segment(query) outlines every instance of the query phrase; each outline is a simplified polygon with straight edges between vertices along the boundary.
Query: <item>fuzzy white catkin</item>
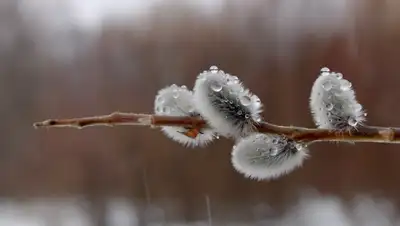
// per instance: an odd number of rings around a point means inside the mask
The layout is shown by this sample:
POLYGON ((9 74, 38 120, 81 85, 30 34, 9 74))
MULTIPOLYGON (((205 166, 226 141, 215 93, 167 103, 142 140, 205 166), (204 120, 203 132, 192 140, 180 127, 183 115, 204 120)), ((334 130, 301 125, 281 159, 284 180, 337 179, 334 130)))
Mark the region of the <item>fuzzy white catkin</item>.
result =
POLYGON ((264 180, 273 179, 289 173, 295 169, 301 166, 304 160, 308 155, 308 151, 306 147, 288 139, 288 138, 278 135, 254 133, 249 136, 242 139, 233 147, 231 159, 233 167, 240 173, 244 174, 246 177, 258 180, 264 180))
MULTIPOLYGON (((201 116, 195 110, 193 99, 193 93, 184 86, 180 87, 174 84, 160 90, 159 91, 155 99, 154 107, 156 115, 181 116, 201 116)), ((189 137, 183 134, 189 130, 189 129, 183 127, 169 126, 165 126, 161 129, 167 136, 176 141, 186 146, 203 146, 207 144, 213 140, 215 135, 212 129, 206 128, 201 129, 199 134, 194 138, 189 137)))
POLYGON ((366 113, 363 109, 362 105, 357 102, 354 90, 353 90, 352 85, 348 80, 344 79, 342 73, 331 72, 327 67, 322 68, 319 76, 316 80, 312 88, 310 99, 310 106, 314 121, 319 128, 341 130, 350 130, 355 128, 364 122, 366 113))
POLYGON ((215 66, 211 66, 209 71, 205 71, 198 76, 194 88, 194 99, 197 111, 203 116, 214 130, 223 136, 237 138, 245 136, 253 132, 256 124, 261 120, 262 104, 259 98, 244 87, 237 77, 227 74, 220 70, 215 66))

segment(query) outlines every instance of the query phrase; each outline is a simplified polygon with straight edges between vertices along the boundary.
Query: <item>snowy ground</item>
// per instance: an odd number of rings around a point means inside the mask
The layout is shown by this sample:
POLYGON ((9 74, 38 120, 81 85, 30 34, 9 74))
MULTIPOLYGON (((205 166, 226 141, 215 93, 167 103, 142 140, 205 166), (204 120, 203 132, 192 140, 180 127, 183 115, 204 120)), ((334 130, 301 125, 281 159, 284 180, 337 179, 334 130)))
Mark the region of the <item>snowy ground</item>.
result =
MULTIPOLYGON (((322 225, 343 226, 357 225, 370 226, 377 225, 381 226, 400 225, 400 220, 396 215, 395 210, 392 204, 385 200, 379 200, 366 197, 359 197, 355 198, 352 206, 344 207, 339 199, 332 197, 315 197, 311 198, 303 198, 296 205, 291 208, 281 217, 277 219, 263 219, 262 215, 257 218, 261 220, 246 223, 230 222, 214 222, 211 216, 202 222, 195 222, 190 224, 175 222, 164 222, 162 219, 158 222, 148 222, 148 225, 258 225, 274 225, 279 226, 288 225, 305 226, 322 225)), ((78 199, 41 199, 26 201, 3 200, 0 201, 0 225, 15 226, 45 226, 49 225, 66 226, 92 226, 93 224, 87 210, 87 205, 82 201, 78 199)), ((108 201, 105 213, 106 225, 121 226, 130 226, 139 225, 139 221, 136 212, 136 207, 126 200, 120 199, 116 199, 108 201)))

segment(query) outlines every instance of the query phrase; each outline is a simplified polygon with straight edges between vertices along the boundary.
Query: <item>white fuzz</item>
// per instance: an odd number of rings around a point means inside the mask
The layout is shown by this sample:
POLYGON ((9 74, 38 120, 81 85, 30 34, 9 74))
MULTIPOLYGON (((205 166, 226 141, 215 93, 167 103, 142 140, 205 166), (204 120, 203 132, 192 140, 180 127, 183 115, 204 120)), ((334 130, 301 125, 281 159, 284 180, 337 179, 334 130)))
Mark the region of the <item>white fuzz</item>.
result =
POLYGON ((352 89, 352 85, 348 80, 344 79, 342 74, 340 73, 331 72, 327 67, 322 68, 319 76, 316 80, 312 88, 310 99, 310 107, 313 115, 314 121, 319 128, 341 130, 352 130, 365 121, 366 114, 361 104, 358 103, 356 99, 354 90, 352 89))
POLYGON ((273 179, 289 173, 302 165, 304 159, 308 156, 306 147, 293 141, 292 141, 285 137, 277 135, 267 134, 255 133, 240 140, 233 148, 231 161, 235 169, 239 172, 250 178, 260 180, 269 179, 273 179))
MULTIPOLYGON (((180 116, 201 116, 195 110, 193 100, 193 93, 184 86, 180 87, 174 84, 170 86, 162 89, 158 93, 155 100, 155 112, 157 115, 180 116)), ((198 133, 195 138, 184 134, 197 132, 189 128, 170 126, 165 126, 161 129, 167 136, 176 141, 186 146, 203 146, 212 141, 214 137, 214 133, 212 129, 206 129, 204 128, 197 131, 198 133)))
POLYGON ((237 77, 227 74, 220 70, 215 66, 211 66, 209 71, 205 71, 199 75, 195 83, 194 90, 194 99, 197 110, 219 134, 228 137, 232 136, 236 138, 245 136, 254 131, 254 127, 256 123, 261 121, 262 104, 257 96, 251 93, 248 89, 244 88, 242 84, 237 77))

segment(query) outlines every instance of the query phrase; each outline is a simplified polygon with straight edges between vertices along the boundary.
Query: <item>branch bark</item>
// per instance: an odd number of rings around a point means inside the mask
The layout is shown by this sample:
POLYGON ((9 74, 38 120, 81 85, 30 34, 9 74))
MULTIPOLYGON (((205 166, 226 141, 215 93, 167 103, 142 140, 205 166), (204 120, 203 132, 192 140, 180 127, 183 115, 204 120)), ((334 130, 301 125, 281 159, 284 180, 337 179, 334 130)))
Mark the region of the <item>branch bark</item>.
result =
MULTIPOLYGON (((281 126, 265 122, 261 122, 256 127, 257 131, 263 133, 277 134, 286 136, 296 141, 307 143, 332 141, 347 142, 361 142, 384 143, 400 143, 400 128, 388 127, 382 127, 362 125, 351 131, 341 131, 321 129, 290 126, 281 126)), ((51 119, 40 122, 34 123, 34 128, 53 127, 71 127, 80 129, 92 126, 116 126, 121 125, 158 127, 165 126, 180 126, 200 128, 208 127, 207 122, 198 117, 183 117, 167 116, 146 114, 128 113, 115 112, 108 115, 67 119, 51 119)))

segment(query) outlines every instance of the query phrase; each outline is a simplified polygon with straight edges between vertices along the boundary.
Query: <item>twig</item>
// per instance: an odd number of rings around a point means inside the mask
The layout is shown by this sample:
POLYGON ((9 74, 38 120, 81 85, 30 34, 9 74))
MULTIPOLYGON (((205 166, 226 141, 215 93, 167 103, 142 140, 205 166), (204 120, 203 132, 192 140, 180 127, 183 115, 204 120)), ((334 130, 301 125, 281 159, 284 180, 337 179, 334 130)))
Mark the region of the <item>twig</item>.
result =
MULTIPOLYGON (((331 141, 354 142, 390 143, 400 143, 400 128, 385 127, 381 127, 361 125, 355 130, 351 131, 333 131, 329 130, 289 126, 282 126, 276 125, 266 122, 261 122, 255 127, 259 132, 284 135, 296 141, 305 143, 314 142, 331 141)), ((67 119, 52 119, 41 122, 34 123, 34 128, 51 127, 72 127, 80 129, 92 126, 112 126, 123 125, 160 127, 161 126, 180 126, 200 128, 207 127, 207 123, 202 119, 195 117, 180 117, 145 114, 127 113, 115 112, 108 115, 90 117, 67 119)))

